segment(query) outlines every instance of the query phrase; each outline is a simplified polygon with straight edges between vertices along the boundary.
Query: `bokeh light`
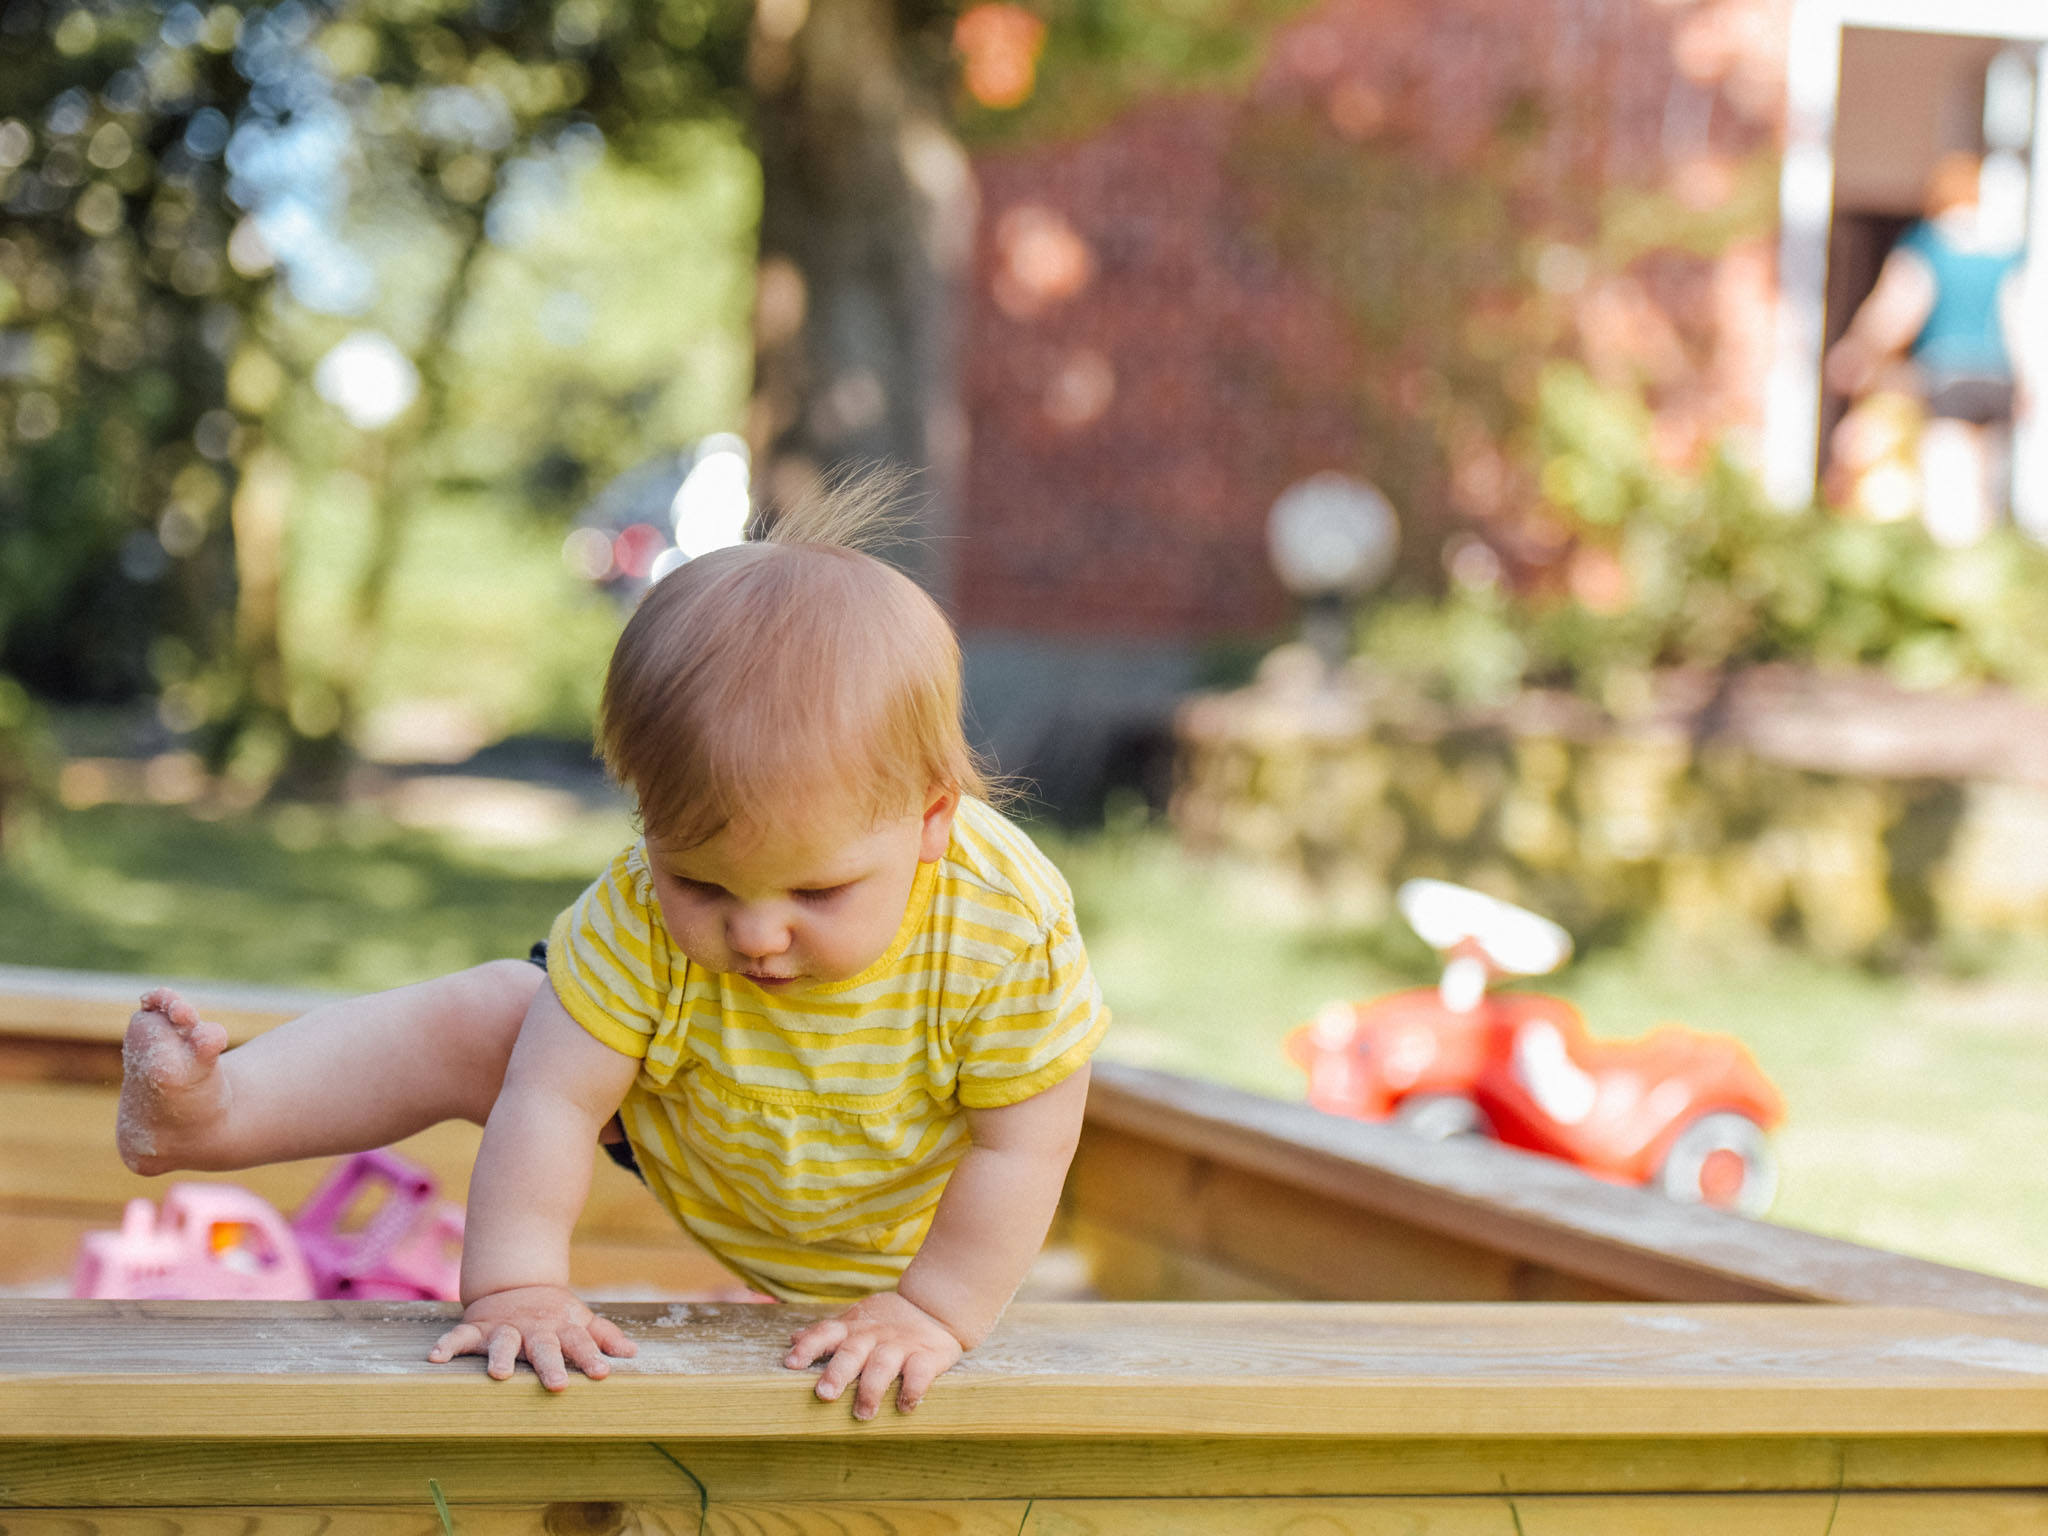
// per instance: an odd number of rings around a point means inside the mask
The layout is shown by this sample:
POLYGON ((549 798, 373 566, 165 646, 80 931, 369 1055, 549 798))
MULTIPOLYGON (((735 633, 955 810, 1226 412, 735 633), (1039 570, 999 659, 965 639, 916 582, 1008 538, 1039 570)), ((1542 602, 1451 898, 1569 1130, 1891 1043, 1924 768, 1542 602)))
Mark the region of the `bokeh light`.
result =
POLYGON ((600 583, 613 574, 612 539, 600 529, 585 526, 572 529, 563 541, 562 556, 565 565, 572 574, 590 583, 600 583))
POLYGON ((419 376, 413 364, 388 337, 376 331, 358 331, 341 340, 324 356, 314 372, 315 390, 360 430, 376 430, 390 424, 410 406, 418 394, 419 376))
POLYGON ((963 81, 969 94, 983 107, 1008 110, 1023 105, 1035 89, 1037 64, 1045 42, 1046 24, 1022 6, 1006 3, 986 3, 969 7, 955 25, 954 42, 963 59, 963 81))
POLYGON ((677 547, 689 558, 742 542, 751 512, 750 463, 745 443, 734 434, 715 434, 700 445, 695 463, 676 494, 670 512, 677 547))

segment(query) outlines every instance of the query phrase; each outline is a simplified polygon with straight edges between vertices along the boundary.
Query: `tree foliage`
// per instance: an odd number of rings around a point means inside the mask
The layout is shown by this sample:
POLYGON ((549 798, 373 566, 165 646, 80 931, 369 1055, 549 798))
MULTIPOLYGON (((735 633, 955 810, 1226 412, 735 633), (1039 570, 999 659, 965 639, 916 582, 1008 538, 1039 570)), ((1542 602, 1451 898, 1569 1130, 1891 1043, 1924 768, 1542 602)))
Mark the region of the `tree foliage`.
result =
POLYGON ((655 367, 626 382, 576 373, 523 424, 527 440, 483 468, 447 451, 461 370, 454 353, 490 257, 544 234, 575 177, 599 156, 688 180, 679 131, 735 117, 748 11, 738 0, 289 0, 266 6, 11 0, 0 21, 0 313, 0 666, 55 697, 113 698, 170 686, 180 702, 170 721, 231 744, 253 720, 283 721, 302 742, 343 729, 406 517, 447 482, 489 480, 556 506, 640 440, 630 426, 661 386, 655 367), (300 492, 292 470, 320 459, 353 464, 373 489, 371 550, 352 603, 358 631, 321 689, 293 691, 276 634, 285 510, 300 492), (306 388, 316 362, 351 330, 387 335, 410 368, 416 400, 389 422, 349 423, 306 388))

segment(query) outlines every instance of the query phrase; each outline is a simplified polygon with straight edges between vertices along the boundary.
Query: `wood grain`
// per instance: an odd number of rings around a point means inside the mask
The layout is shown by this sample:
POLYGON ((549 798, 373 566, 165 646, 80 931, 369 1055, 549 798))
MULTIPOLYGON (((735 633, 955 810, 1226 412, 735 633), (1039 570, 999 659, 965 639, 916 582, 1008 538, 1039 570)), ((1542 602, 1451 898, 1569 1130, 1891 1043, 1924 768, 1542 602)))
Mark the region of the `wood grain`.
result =
MULTIPOLYGON (((1400 1132, 1216 1085, 1104 1061, 1092 1076, 1087 1128, 1069 1187, 1079 1215, 1091 1215, 1084 1195, 1091 1188, 1114 1188, 1122 1173, 1113 1151, 1133 1140, 1176 1151, 1199 1165, 1184 1181, 1212 1180, 1224 1169, 1261 1177, 1293 1191, 1626 1295, 1699 1302, 1797 1300, 1933 1306, 1984 1313, 2048 1316, 2048 1290, 1665 1200, 1640 1190, 1605 1184, 1561 1163, 1481 1141, 1430 1143, 1400 1132), (1088 1168, 1092 1158, 1109 1162, 1099 1173, 1088 1168)), ((1106 1222, 1141 1220, 1138 1236, 1185 1231, 1186 1215, 1168 1205, 1144 1213, 1104 1212, 1106 1222)), ((1191 1242, 1211 1241, 1199 1226, 1191 1242)))
POLYGON ((1214 1499, 1036 1502, 1019 1536, 2023 1536, 2048 1528, 2048 1498, 2041 1494, 1953 1493, 1933 1494, 1812 1494, 1529 1497, 1414 1499, 1244 1500, 1214 1499))
POLYGON ((1907 1309, 1759 1306, 1236 1304, 1021 1305, 917 1413, 855 1425, 846 1404, 821 1404, 775 1362, 792 1325, 824 1309, 733 1306, 607 1307, 640 1340, 641 1354, 610 1379, 551 1397, 526 1377, 492 1384, 474 1360, 430 1367, 421 1356, 454 1309, 434 1305, 25 1302, 0 1304, 0 1408, 17 1438, 463 1438, 482 1429, 507 1437, 614 1439, 658 1422, 689 1438, 813 1435, 1408 1436, 1814 1434, 1875 1435, 2048 1434, 2048 1322, 1907 1309))
POLYGON ((1283 1179, 1191 1154, 1148 1137, 1090 1123, 1070 1174, 1067 1199, 1077 1231, 1086 1231, 1097 1261, 1096 1288, 1108 1299, 1263 1299, 1392 1300, 1653 1299, 1648 1292, 1623 1292, 1579 1273, 1559 1269, 1292 1185, 1283 1179))
MULTIPOLYGON (((207 1509, 186 1507, 124 1510, 82 1510, 0 1513, 0 1536, 448 1536, 433 1503, 416 1501, 413 1508, 335 1506, 320 1510, 237 1505, 207 1509)), ((455 1536, 694 1536, 714 1529, 696 1504, 653 1505, 595 1501, 588 1503, 558 1502, 523 1506, 467 1505, 450 1508, 455 1536)), ((920 1536, 943 1527, 905 1527, 920 1536)))
POLYGON ((334 998, 339 994, 309 989, 179 978, 148 978, 140 976, 0 965, 0 1059, 15 1042, 37 1041, 68 1042, 86 1048, 114 1046, 112 1081, 119 1082, 119 1047, 130 1016, 143 993, 154 986, 167 985, 181 992, 207 1017, 226 1026, 231 1044, 238 1044, 260 1032, 334 998))
POLYGON ((702 1487, 717 1500, 1178 1496, 1192 1489, 1232 1497, 1545 1494, 1597 1488, 1630 1492, 2048 1488, 2048 1439, 2037 1437, 1830 1437, 1797 1435, 1766 1437, 1255 1439, 1037 1436, 1010 1439, 890 1438, 635 1441, 466 1440, 0 1442, 0 1507, 143 1506, 216 1502, 226 1489, 242 1501, 275 1505, 412 1504, 431 1477, 459 1502, 518 1503, 564 1500, 673 1500, 702 1487))
MULTIPOLYGON (((2048 1498, 2040 1494, 1948 1492, 1929 1494, 1816 1494, 1340 1499, 1126 1499, 1083 1501, 951 1501, 695 1503, 594 1500, 522 1505, 450 1502, 457 1536, 800 1536, 2035 1536, 2048 1525, 2048 1498)), ((338 1530, 356 1536, 443 1536, 444 1527, 430 1502, 411 1506, 337 1506, 324 1510, 243 1505, 218 1508, 83 1509, 0 1513, 0 1536, 321 1536, 338 1530)))
POLYGON ((1266 1500, 1182 1499, 1036 1502, 1016 1536, 1517 1536, 1513 1515, 1504 1499, 1318 1499, 1266 1500))

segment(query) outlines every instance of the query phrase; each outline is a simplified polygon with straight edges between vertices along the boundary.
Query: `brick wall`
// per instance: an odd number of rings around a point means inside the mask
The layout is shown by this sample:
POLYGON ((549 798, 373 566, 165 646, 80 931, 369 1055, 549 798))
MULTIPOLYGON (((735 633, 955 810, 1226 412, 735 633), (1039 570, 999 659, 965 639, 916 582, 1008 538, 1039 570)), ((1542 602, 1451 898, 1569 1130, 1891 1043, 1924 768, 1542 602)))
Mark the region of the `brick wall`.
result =
MULTIPOLYGON (((963 629, 1078 638, 1180 640, 1271 631, 1288 613, 1262 549, 1266 508, 1292 480, 1330 467, 1374 476, 1376 449, 1361 424, 1361 383, 1395 364, 1364 341, 1341 295, 1274 247, 1242 149, 1281 119, 1344 143, 1399 151, 1448 174, 1479 159, 1505 122, 1536 123, 1539 175, 1513 191, 1526 226, 1593 238, 1601 188, 1656 188, 1705 213, 1734 195, 1741 168, 1777 142, 1787 0, 1329 0, 1281 30, 1247 90, 1148 101, 1088 139, 985 154, 977 161, 984 206, 963 374, 971 436, 954 590, 963 629)), ((1772 299, 1769 241, 1751 238, 1713 252, 1654 251, 1570 297, 1569 347, 1599 373, 1641 382, 1660 411, 1660 436, 1677 456, 1758 416, 1772 299)), ((1411 538, 1441 539, 1464 508, 1415 508, 1411 538)))

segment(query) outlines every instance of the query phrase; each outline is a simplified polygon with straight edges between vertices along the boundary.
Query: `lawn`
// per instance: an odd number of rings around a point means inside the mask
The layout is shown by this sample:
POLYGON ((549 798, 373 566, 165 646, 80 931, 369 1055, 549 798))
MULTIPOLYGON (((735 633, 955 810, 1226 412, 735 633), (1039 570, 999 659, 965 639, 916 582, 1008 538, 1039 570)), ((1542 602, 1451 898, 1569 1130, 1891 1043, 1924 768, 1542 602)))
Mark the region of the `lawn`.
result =
MULTIPOLYGON (((365 990, 524 950, 631 832, 622 811, 523 786, 470 785, 444 781, 446 793, 338 810, 291 806, 205 819, 173 806, 112 804, 52 813, 0 863, 0 962, 365 990), (495 814, 474 813, 495 792, 495 814)), ((2010 956, 1996 973, 1967 982, 1883 976, 1765 946, 1707 948, 1654 937, 1577 962, 1557 982, 1602 1034, 1633 1034, 1671 1018, 1743 1038, 1785 1092, 1792 1114, 1779 1139, 1785 1174, 1774 1220, 2048 1285, 2048 1004, 2048 968, 2036 954, 2010 956)), ((1270 881, 1192 862, 1158 829, 1134 828, 1088 836, 1041 833, 1072 881, 1092 956, 1118 1019, 1107 1050, 1119 1058, 1292 1096, 1301 1084, 1279 1049, 1285 1032, 1331 997, 1360 997, 1430 977, 1428 953, 1393 934, 1318 928, 1270 881)))

